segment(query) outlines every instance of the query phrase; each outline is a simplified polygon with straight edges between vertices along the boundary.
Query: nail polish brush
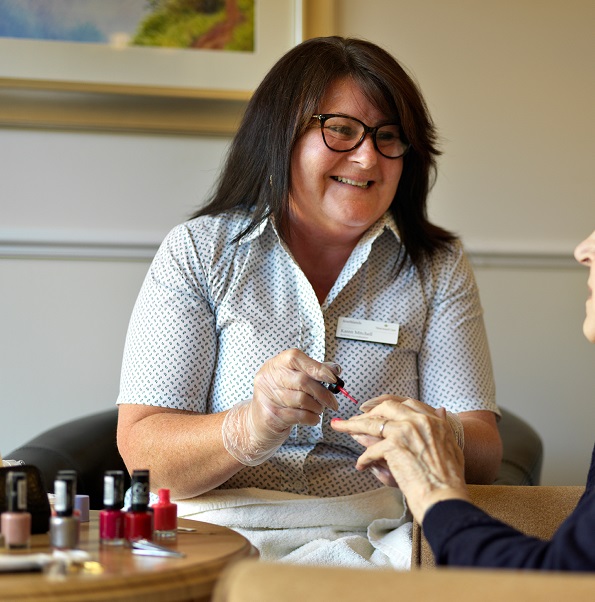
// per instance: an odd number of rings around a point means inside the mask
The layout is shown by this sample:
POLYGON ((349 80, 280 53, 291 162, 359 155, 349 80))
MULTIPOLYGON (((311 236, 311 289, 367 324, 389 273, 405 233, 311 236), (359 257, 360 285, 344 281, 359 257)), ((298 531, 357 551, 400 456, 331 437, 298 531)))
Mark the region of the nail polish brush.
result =
POLYGON ((323 383, 326 388, 332 393, 335 394, 340 393, 352 401, 356 405, 359 403, 354 397, 345 390, 344 386, 344 382, 341 378, 337 377, 336 383, 323 383))

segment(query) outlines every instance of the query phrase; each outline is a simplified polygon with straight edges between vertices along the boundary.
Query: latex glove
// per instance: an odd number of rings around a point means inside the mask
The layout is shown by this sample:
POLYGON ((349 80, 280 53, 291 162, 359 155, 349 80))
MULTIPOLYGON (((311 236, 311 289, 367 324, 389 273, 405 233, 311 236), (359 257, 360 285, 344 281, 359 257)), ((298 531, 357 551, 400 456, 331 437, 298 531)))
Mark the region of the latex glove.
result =
POLYGON ((288 437, 293 425, 300 424, 314 426, 319 422, 321 414, 325 408, 338 409, 338 403, 335 396, 320 383, 334 383, 341 369, 335 364, 317 362, 296 348, 283 352, 264 363, 254 378, 254 398, 239 403, 229 410, 222 425, 222 435, 225 448, 234 458, 243 464, 250 466, 261 464, 273 455, 288 437))

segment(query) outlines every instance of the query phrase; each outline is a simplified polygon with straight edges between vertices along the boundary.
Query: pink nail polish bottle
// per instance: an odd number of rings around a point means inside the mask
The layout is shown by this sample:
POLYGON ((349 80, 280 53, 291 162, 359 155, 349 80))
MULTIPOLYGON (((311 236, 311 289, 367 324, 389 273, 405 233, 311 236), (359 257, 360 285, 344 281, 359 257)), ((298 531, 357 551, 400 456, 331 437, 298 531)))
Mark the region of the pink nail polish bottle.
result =
POLYGON ((6 548, 11 549, 24 549, 29 547, 31 531, 31 515, 27 510, 27 483, 25 473, 21 472, 8 472, 6 483, 7 511, 2 513, 0 521, 1 531, 5 541, 6 548))
POLYGON ((149 497, 150 487, 148 470, 134 470, 131 479, 131 509, 125 513, 124 527, 125 533, 125 539, 130 542, 140 539, 152 540, 153 534, 153 516, 149 509, 149 497))
POLYGON ((124 514, 122 510, 124 502, 124 473, 120 470, 111 470, 104 473, 103 501, 104 509, 99 512, 99 521, 100 541, 102 545, 116 546, 124 544, 124 514))
POLYGON ((177 504, 170 502, 170 489, 158 489, 159 501, 152 505, 154 524, 154 538, 157 539, 173 540, 177 535, 177 504))

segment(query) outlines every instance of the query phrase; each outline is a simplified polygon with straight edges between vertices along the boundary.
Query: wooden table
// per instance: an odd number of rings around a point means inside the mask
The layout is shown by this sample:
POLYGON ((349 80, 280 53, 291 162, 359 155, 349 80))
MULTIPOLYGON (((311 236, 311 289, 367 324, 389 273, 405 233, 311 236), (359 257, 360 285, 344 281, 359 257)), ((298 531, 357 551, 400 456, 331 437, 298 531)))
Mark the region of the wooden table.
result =
MULTIPOLYGON (((99 563, 101 572, 96 574, 88 570, 69 571, 65 576, 53 577, 39 572, 0 574, 0 600, 15 602, 20 600, 33 601, 93 601, 126 602, 133 601, 152 602, 209 600, 216 581, 224 568, 234 561, 257 554, 249 542, 241 535, 227 528, 201 522, 179 519, 178 526, 195 529, 195 532, 178 532, 177 541, 169 546, 186 554, 186 558, 165 558, 133 555, 130 547, 104 547, 99 545, 98 528, 98 511, 92 512, 90 522, 81 524, 81 539, 79 548, 90 553, 92 560, 99 563)), ((49 552, 49 535, 33 535, 31 548, 27 553, 49 552)))

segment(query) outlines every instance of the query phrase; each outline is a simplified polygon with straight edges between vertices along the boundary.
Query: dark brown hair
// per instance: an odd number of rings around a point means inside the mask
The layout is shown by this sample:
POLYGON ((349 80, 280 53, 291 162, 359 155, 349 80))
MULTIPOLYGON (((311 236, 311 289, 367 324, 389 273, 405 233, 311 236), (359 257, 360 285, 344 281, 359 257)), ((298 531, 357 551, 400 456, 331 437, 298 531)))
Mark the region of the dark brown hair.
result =
POLYGON ((422 95, 414 81, 390 54, 375 44, 364 40, 333 36, 307 40, 287 52, 269 71, 251 98, 239 128, 233 140, 214 192, 206 205, 197 211, 192 217, 217 214, 238 206, 253 208, 251 222, 239 238, 250 232, 271 214, 281 227, 287 218, 291 179, 290 162, 295 143, 311 124, 311 119, 329 86, 337 80, 350 77, 376 107, 387 115, 399 119, 404 137, 412 146, 403 159, 403 169, 398 188, 390 209, 395 218, 405 248, 414 262, 451 242, 454 235, 428 221, 427 213, 427 197, 435 178, 438 151, 436 131, 422 95))

